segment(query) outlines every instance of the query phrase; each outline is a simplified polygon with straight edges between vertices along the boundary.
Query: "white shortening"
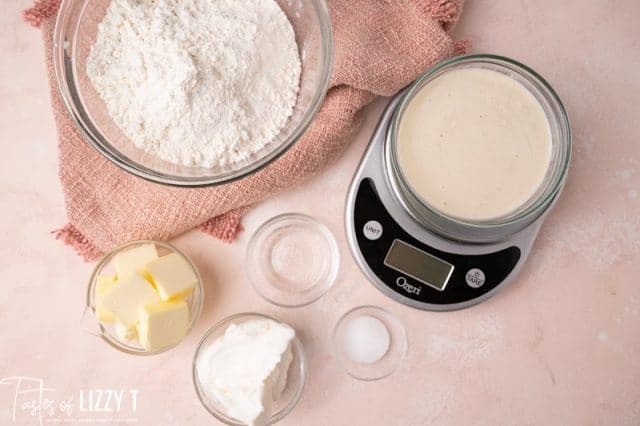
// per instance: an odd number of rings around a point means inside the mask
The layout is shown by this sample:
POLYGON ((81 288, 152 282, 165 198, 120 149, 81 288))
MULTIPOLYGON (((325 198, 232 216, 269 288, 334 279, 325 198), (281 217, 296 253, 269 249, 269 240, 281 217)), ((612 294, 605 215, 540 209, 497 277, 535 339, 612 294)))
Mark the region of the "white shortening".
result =
POLYGON ((202 351, 196 364, 197 377, 203 389, 206 398, 216 401, 224 407, 227 414, 243 423, 253 426, 261 426, 269 423, 272 415, 273 405, 281 396, 286 387, 288 370, 293 359, 291 343, 295 336, 294 330, 287 325, 268 319, 261 319, 230 325, 223 335, 202 351))

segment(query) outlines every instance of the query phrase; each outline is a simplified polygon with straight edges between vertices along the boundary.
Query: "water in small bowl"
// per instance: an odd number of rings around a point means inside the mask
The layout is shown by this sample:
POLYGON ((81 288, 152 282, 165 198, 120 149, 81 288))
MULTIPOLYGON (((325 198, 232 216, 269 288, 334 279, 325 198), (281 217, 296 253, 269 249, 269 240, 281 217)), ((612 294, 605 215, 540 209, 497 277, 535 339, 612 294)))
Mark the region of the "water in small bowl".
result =
POLYGON ((258 228, 249 242, 246 255, 247 273, 255 291, 266 300, 278 306, 297 307, 308 305, 323 296, 334 284, 339 270, 340 254, 335 238, 327 227, 310 216, 294 213, 288 213, 273 217, 258 228))

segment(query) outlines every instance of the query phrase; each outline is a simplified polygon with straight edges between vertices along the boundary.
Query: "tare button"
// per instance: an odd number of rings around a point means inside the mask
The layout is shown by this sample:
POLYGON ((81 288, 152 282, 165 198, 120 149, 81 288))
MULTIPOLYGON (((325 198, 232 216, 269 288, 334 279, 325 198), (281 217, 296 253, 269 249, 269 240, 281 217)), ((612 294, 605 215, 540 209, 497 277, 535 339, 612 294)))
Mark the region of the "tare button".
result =
POLYGON ((485 284, 485 275, 483 271, 477 268, 474 268, 469 270, 466 274, 466 284, 473 288, 478 288, 485 284))
POLYGON ((363 229, 363 233, 366 238, 370 240, 376 240, 380 238, 382 234, 383 230, 382 225, 378 221, 372 220, 365 224, 363 229))

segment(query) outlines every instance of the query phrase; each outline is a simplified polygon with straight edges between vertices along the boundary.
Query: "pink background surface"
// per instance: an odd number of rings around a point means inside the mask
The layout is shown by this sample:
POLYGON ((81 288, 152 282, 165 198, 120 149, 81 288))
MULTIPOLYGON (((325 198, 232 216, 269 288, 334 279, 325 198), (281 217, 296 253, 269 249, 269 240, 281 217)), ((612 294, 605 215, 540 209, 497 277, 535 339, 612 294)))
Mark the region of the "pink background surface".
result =
MULTIPOLYGON (((48 234, 66 221, 61 190, 57 177, 57 156, 40 33, 21 23, 18 12, 30 4, 30 0, 4 0, 0 18, 2 58, 0 62, 0 193, 3 201, 0 211, 0 265, 2 288, 0 295, 0 379, 13 376, 41 378, 56 402, 74 397, 71 419, 136 418, 141 425, 215 424, 198 401, 190 379, 191 360, 195 346, 208 327, 229 314, 246 311, 266 312, 298 328, 308 353, 310 376, 301 401, 282 425, 408 425, 595 424, 640 425, 640 153, 640 33, 637 24, 639 1, 469 1, 457 34, 474 39, 474 52, 491 52, 514 57, 532 66, 548 79, 562 97, 572 121, 575 139, 574 158, 565 192, 545 224, 527 266, 516 282, 487 302, 467 310, 450 313, 430 313, 410 309, 385 298, 367 282, 348 253, 341 222, 347 186, 384 104, 382 100, 367 110, 367 121, 343 157, 323 174, 299 188, 259 205, 245 219, 246 230, 236 244, 226 245, 193 231, 174 241, 195 260, 205 278, 206 300, 203 314, 192 333, 175 350, 150 358, 123 355, 81 329, 80 319, 85 299, 85 285, 91 268, 48 234), (337 285, 319 301, 303 309, 281 309, 265 303, 251 290, 244 273, 244 251, 249 236, 265 219, 288 210, 309 213, 327 224, 337 237, 343 258, 337 285), (333 325, 343 312, 361 304, 375 304, 391 310, 406 322, 411 346, 404 364, 395 374, 379 382, 360 382, 346 375, 331 355, 329 336, 333 325), (127 399, 120 413, 79 412, 80 390, 111 389, 139 389, 137 410, 133 412, 127 399)), ((0 384, 0 424, 11 424, 15 386, 0 384)), ((16 424, 38 424, 38 420, 17 406, 16 424)), ((34 398, 22 393, 18 403, 34 398)), ((64 419, 58 412, 51 418, 64 419)))

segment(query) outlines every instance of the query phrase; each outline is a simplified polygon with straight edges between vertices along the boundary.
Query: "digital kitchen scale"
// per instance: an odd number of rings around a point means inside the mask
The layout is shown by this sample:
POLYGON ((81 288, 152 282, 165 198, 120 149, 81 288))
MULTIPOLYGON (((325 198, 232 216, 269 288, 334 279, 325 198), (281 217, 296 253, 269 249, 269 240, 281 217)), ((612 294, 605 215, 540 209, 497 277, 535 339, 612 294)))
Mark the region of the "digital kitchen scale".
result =
POLYGON ((571 141, 569 124, 559 99, 548 85, 551 107, 560 107, 559 112, 551 109, 546 114, 558 113, 558 117, 550 117, 554 137, 554 157, 550 169, 557 169, 557 173, 548 179, 546 191, 541 191, 540 197, 542 201, 532 206, 516 220, 486 229, 482 227, 471 227, 454 221, 444 220, 420 207, 418 202, 403 190, 402 178, 393 169, 390 131, 394 118, 405 102, 429 80, 455 66, 479 60, 504 62, 513 67, 520 65, 505 58, 480 55, 473 55, 447 62, 424 75, 411 86, 391 100, 382 117, 351 183, 346 204, 346 233, 353 256, 370 281, 383 293, 399 302, 420 309, 436 311, 445 311, 465 308, 486 300, 515 278, 526 260, 545 216, 555 202, 564 182, 570 155, 571 141))

